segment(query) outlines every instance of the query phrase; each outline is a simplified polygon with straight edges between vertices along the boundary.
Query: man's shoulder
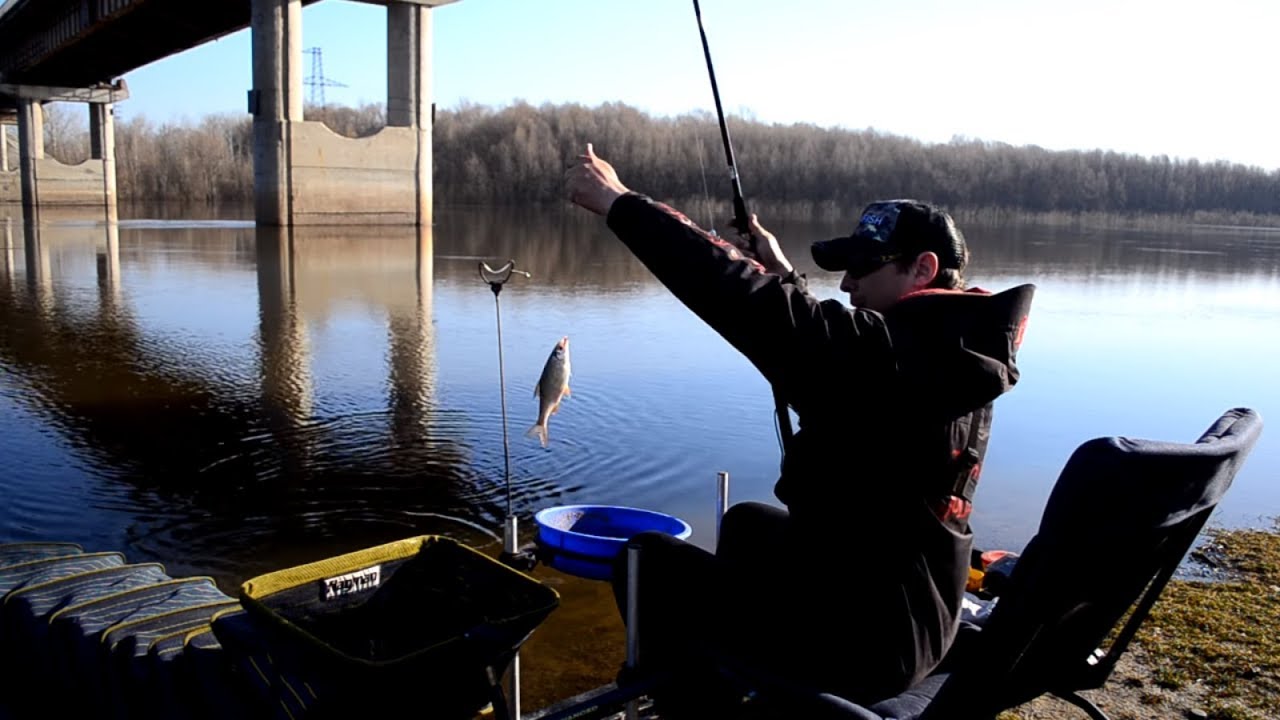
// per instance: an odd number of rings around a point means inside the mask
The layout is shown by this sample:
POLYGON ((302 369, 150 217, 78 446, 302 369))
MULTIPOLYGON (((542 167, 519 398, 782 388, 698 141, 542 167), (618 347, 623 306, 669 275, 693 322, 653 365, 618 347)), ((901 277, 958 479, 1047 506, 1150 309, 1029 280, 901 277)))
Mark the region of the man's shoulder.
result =
POLYGON ((1010 339, 1014 348, 1020 347, 1028 321, 1036 286, 1029 284, 1022 284, 995 293, 979 288, 966 290, 932 291, 917 293, 897 303, 885 313, 885 319, 894 336, 895 344, 905 351, 925 347, 952 346, 959 337, 968 348, 983 347, 994 353, 997 347, 1007 347, 1010 339))
POLYGON ((978 287, 963 289, 928 289, 908 294, 885 313, 886 319, 893 323, 908 323, 927 322, 931 319, 951 323, 966 317, 978 322, 1015 323, 1028 316, 1036 287, 1028 282, 997 292, 978 287))
POLYGON ((1033 283, 1023 283, 995 292, 980 286, 974 286, 962 289, 938 288, 928 288, 912 292, 905 295, 900 299, 899 304, 926 299, 933 301, 948 299, 957 299, 964 301, 979 298, 992 298, 1034 294, 1036 287, 1033 283))

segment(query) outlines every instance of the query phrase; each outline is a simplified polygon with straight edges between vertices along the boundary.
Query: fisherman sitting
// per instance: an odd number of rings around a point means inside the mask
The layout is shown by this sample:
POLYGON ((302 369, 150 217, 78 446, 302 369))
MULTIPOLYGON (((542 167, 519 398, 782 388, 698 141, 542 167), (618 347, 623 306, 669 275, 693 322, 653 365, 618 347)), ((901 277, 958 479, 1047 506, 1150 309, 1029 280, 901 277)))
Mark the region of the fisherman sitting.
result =
MULTIPOLYGON (((569 200, 596 214, 674 295, 750 360, 798 415, 800 429, 788 445, 775 493, 787 510, 759 503, 741 503, 727 511, 715 555, 663 533, 641 535, 640 599, 641 669, 665 669, 694 685, 705 679, 708 657, 732 657, 767 672, 866 704, 898 693, 924 678, 940 663, 956 636, 973 543, 968 520, 989 435, 993 401, 1018 381, 1016 359, 1035 287, 1025 284, 997 294, 964 286, 969 249, 949 215, 933 205, 910 200, 876 202, 862 211, 850 235, 813 243, 811 252, 819 268, 844 274, 840 285, 854 307, 813 297, 770 233, 751 217, 750 234, 726 238, 708 234, 675 209, 628 189, 590 146, 565 175, 569 200)), ((625 572, 617 571, 614 589, 625 618, 625 572)))

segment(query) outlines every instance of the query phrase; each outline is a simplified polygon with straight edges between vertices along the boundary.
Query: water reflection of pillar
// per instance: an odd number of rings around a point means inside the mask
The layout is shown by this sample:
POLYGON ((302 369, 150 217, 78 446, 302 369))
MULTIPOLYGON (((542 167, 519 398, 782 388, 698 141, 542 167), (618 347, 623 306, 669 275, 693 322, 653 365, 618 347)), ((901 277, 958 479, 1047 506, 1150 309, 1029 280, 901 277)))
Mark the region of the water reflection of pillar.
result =
POLYGON ((399 445, 414 444, 427 438, 427 415, 431 405, 434 380, 434 337, 432 321, 433 269, 432 229, 429 224, 416 227, 415 296, 413 304, 393 304, 389 310, 390 398, 391 419, 393 436, 399 445))
POLYGON ((295 430, 306 423, 312 412, 312 384, 310 374, 309 349, 305 325, 298 315, 295 295, 292 238, 290 230, 284 227, 258 226, 256 234, 257 267, 260 317, 260 333, 259 340, 263 409, 272 431, 295 430))
POLYGON ((118 305, 120 288, 119 227, 117 223, 108 221, 105 230, 106 237, 105 246, 97 253, 97 272, 101 303, 105 309, 113 309, 118 305))
POLYGON ((8 283, 12 283, 15 270, 14 242, 12 231, 12 218, 5 218, 4 222, 3 239, 3 250, 0 254, 0 261, 3 265, 2 269, 4 280, 8 283))
POLYGON ((53 294, 51 286, 50 260, 47 247, 41 240, 40 226, 37 222, 25 221, 24 226, 24 250, 27 282, 32 296, 38 306, 45 312, 52 312, 53 294))

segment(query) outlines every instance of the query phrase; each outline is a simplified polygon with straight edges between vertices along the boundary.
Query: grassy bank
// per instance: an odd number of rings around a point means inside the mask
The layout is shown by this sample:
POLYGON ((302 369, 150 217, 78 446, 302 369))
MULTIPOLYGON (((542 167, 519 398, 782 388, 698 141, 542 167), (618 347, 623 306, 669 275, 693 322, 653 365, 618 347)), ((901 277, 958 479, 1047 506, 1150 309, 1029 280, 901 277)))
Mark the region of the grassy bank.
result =
MULTIPOLYGON (((1210 581, 1175 580, 1167 587, 1136 640, 1105 689, 1084 694, 1096 702, 1115 719, 1202 717, 1211 720, 1259 720, 1280 717, 1280 639, 1275 628, 1280 627, 1280 526, 1272 530, 1210 531, 1208 542, 1194 554, 1196 560, 1215 569, 1215 574, 1224 578, 1210 581)), ((1002 720, 1080 719, 1084 715, 1060 701, 1043 699, 1002 716, 1002 720)))
POLYGON ((1280 626, 1280 535, 1273 531, 1218 532, 1208 549, 1198 554, 1205 560, 1228 570, 1235 578, 1227 582, 1177 582, 1167 589, 1140 641, 1163 661, 1155 676, 1161 687, 1176 690, 1200 684, 1214 701, 1218 717, 1280 717, 1280 642, 1275 629, 1280 626), (1230 708, 1240 705, 1256 712, 1234 712, 1230 708))

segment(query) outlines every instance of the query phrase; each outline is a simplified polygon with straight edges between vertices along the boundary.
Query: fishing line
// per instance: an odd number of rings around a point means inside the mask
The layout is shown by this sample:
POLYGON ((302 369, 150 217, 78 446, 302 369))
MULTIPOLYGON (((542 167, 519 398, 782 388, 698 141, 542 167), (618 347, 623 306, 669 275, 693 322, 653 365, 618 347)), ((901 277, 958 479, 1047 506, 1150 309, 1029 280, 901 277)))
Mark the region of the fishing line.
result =
MULTIPOLYGON (((705 30, 703 24, 699 1, 693 0, 694 8, 711 85, 731 180, 735 216, 732 225, 741 233, 747 235, 752 251, 756 257, 760 257, 757 237, 750 231, 748 214, 741 186, 731 139, 723 111, 705 30)), ((792 441, 793 433, 788 407, 777 387, 771 384, 775 407, 775 424, 779 437, 780 450, 784 460, 792 441)))
POLYGON ((708 218, 708 228, 712 235, 716 234, 714 227, 714 206, 710 198, 703 155, 703 142, 701 137, 697 137, 697 143, 698 155, 702 180, 704 189, 704 200, 707 206, 708 218))

